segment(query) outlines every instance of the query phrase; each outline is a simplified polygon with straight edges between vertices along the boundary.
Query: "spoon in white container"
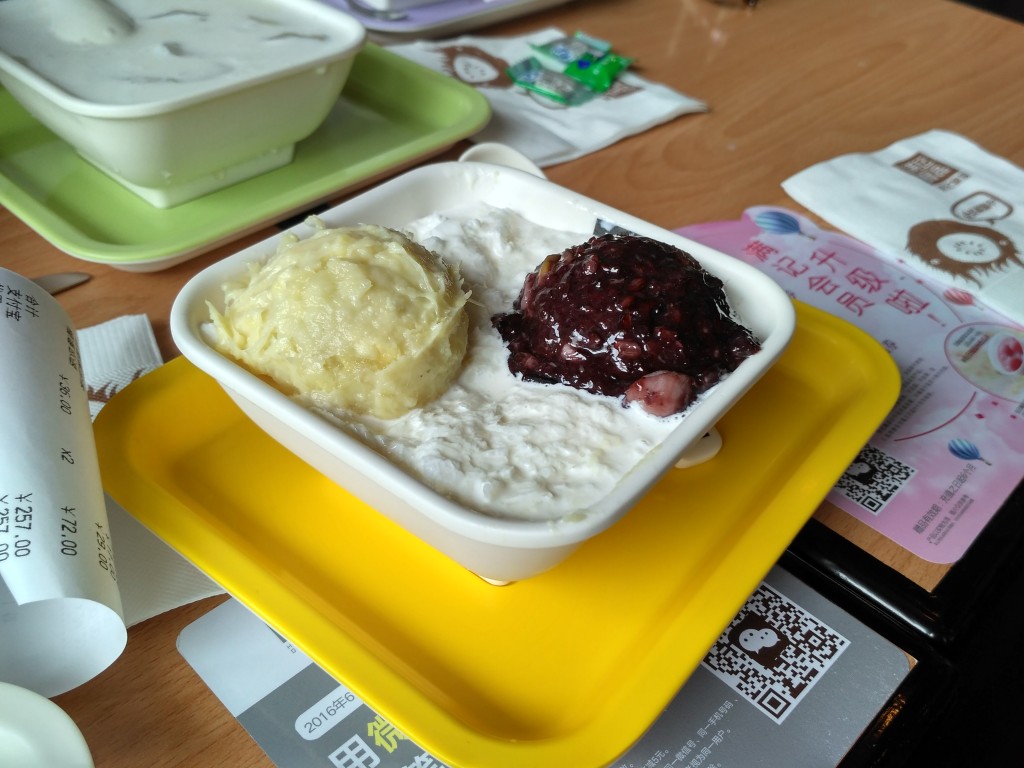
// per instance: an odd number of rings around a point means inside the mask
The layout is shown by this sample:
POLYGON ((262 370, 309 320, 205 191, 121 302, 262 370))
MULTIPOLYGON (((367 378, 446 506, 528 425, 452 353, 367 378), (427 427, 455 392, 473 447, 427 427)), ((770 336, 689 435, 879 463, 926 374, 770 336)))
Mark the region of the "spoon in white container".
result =
POLYGON ((132 33, 135 28, 134 21, 124 12, 106 0, 43 0, 50 14, 50 27, 56 36, 70 43, 79 43, 108 44, 132 33))
POLYGON ((463 152, 459 157, 459 161, 472 161, 490 163, 509 167, 525 171, 541 178, 546 178, 544 172, 531 160, 519 151, 507 145, 497 142, 484 142, 476 144, 463 152))

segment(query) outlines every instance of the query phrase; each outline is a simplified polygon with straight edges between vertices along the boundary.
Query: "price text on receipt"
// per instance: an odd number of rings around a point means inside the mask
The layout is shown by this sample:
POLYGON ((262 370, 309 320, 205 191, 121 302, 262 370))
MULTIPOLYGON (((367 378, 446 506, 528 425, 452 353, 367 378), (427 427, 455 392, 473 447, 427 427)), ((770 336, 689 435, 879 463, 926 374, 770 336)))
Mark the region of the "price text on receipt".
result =
POLYGON ((0 370, 5 384, 0 394, 0 420, 6 435, 0 448, 0 679, 51 697, 80 684, 99 673, 121 653, 126 639, 105 504, 75 329, 60 304, 36 284, 8 270, 0 269, 0 370))

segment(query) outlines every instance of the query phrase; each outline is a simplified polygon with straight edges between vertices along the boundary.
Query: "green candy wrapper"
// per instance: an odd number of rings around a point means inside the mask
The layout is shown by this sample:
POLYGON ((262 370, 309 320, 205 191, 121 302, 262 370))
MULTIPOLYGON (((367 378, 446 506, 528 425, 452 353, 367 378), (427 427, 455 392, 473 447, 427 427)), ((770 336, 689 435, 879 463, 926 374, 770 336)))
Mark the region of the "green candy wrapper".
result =
POLYGON ((543 95, 557 102, 571 106, 582 104, 597 94, 583 83, 561 72, 554 71, 545 67, 536 57, 529 57, 507 68, 506 72, 516 84, 526 89, 543 95))
POLYGON ((607 91, 621 72, 628 68, 633 60, 628 58, 612 54, 607 54, 599 58, 595 59, 585 56, 568 65, 564 71, 565 75, 582 83, 592 90, 599 93, 607 91))
POLYGON ((610 43, 578 31, 573 36, 559 38, 544 44, 530 44, 537 55, 521 61, 507 69, 507 73, 518 85, 567 105, 580 104, 610 89, 618 75, 631 65, 632 59, 613 54, 610 43))

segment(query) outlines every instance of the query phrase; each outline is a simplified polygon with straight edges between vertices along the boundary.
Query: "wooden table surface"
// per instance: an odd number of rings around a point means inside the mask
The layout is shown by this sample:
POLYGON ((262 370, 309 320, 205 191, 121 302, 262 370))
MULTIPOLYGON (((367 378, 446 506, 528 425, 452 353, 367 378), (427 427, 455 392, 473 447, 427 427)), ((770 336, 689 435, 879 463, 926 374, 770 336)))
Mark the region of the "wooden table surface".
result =
MULTIPOLYGON (((706 0, 577 0, 556 8, 473 32, 496 36, 527 33, 553 24, 570 33, 578 29, 613 42, 615 49, 635 57, 637 73, 709 103, 710 113, 685 116, 580 159, 545 169, 550 180, 667 228, 737 217, 753 204, 798 207, 781 189, 780 182, 809 165, 849 152, 878 150, 896 140, 937 127, 964 134, 994 153, 1024 166, 1024 103, 1018 95, 1024 76, 1024 26, 947 0, 857 0, 762 0, 755 9, 729 7, 706 0)), ((56 699, 82 729, 98 768, 177 766, 271 766, 269 760, 174 650, 179 631, 224 598, 214 598, 161 615, 130 629, 126 652, 101 676, 56 699)), ((270 228, 161 272, 135 273, 84 262, 61 253, 5 209, 0 209, 0 265, 30 277, 57 271, 88 271, 93 280, 58 297, 80 329, 128 313, 148 314, 166 360, 177 355, 167 327, 172 298, 193 273, 242 246, 267 237, 270 228)), ((920 560, 839 510, 825 506, 815 516, 928 590, 939 584, 946 569, 920 560)), ((438 159, 453 159, 468 145, 460 144, 438 159)))

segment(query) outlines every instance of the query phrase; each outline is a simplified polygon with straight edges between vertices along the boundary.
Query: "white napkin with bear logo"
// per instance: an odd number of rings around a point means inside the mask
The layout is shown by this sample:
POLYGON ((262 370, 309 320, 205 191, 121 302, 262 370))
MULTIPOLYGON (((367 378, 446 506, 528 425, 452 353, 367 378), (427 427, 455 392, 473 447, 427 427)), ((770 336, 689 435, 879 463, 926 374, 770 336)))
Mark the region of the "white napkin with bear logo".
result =
POLYGON ((942 130, 934 130, 897 142, 878 152, 846 155, 810 167, 783 182, 783 189, 795 200, 847 234, 874 247, 883 256, 942 283, 950 290, 966 292, 993 310, 1020 324, 1024 321, 1024 169, 990 153, 962 136, 942 130))
MULTIPOLYGON (((628 69, 620 74, 608 91, 582 104, 569 106, 517 86, 505 69, 537 53, 532 45, 542 45, 566 36, 562 30, 552 27, 524 36, 503 38, 465 36, 447 40, 423 41, 391 45, 389 50, 477 88, 488 100, 492 109, 492 119, 486 127, 470 139, 475 142, 495 142, 511 146, 542 168, 583 156, 684 114, 707 111, 706 105, 663 85, 646 80, 628 69)), ((615 51, 629 57, 629 51, 615 51)))

